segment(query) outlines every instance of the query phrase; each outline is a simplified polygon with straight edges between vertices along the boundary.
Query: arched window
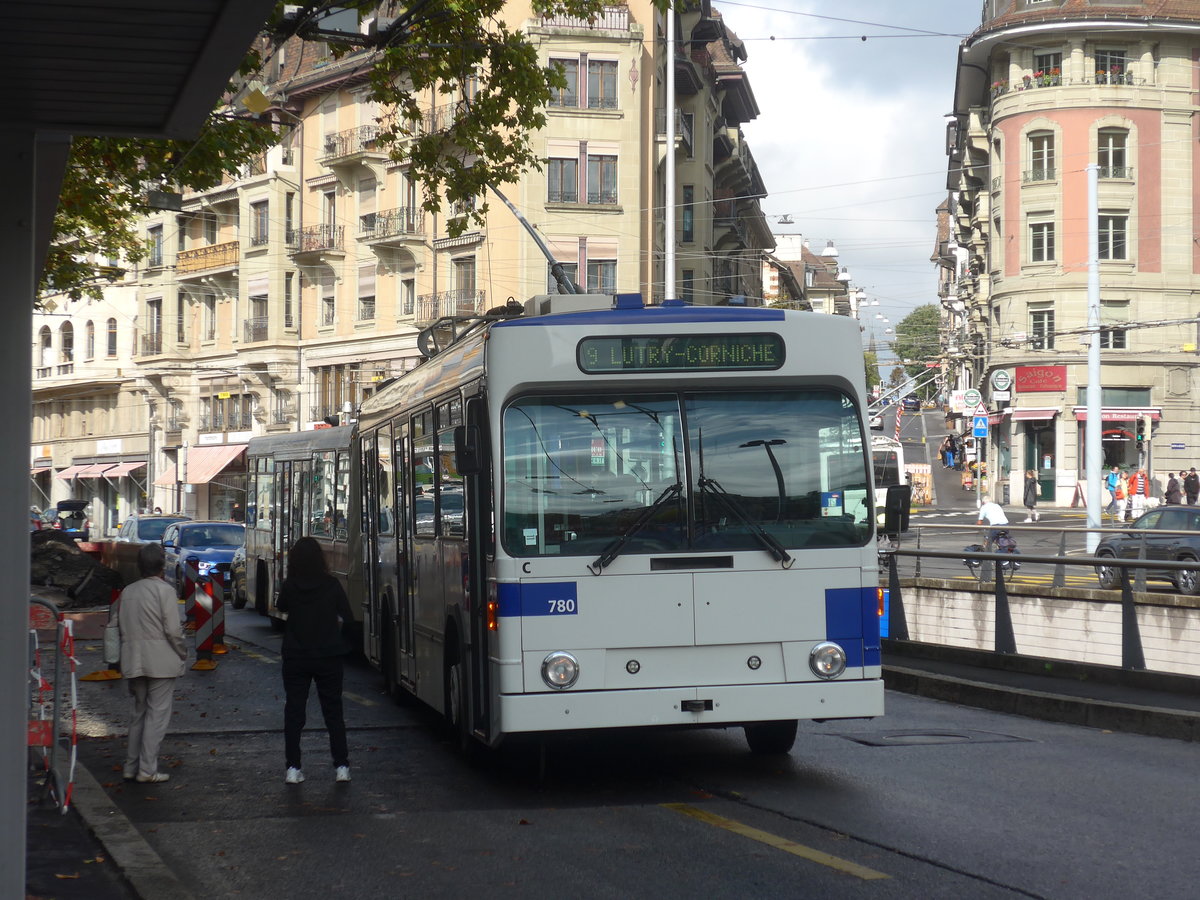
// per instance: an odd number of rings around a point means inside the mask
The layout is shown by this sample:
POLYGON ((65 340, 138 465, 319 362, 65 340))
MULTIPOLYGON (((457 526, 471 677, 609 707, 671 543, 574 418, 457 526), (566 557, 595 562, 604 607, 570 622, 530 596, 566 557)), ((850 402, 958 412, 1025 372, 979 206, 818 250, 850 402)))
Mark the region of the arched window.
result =
POLYGON ((117 321, 114 317, 107 320, 107 344, 106 353, 107 357, 112 358, 117 357, 117 321))
POLYGON ((73 327, 70 322, 64 322, 60 329, 60 359, 62 363, 69 363, 73 361, 74 351, 74 338, 73 327))
POLYGON ((44 368, 53 365, 52 349, 53 345, 52 340, 52 334, 49 326, 43 326, 39 332, 39 366, 44 368))
POLYGON ((94 359, 95 353, 95 324, 90 320, 86 323, 85 334, 85 359, 88 360, 94 359))

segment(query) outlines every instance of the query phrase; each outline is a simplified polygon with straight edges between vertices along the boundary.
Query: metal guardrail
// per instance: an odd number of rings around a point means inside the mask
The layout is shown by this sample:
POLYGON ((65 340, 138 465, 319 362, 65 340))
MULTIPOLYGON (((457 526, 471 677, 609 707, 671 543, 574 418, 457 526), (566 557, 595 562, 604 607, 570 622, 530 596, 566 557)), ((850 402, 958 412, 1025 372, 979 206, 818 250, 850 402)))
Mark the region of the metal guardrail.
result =
MULTIPOLYGON (((1137 559, 1102 556, 1066 556, 1066 535, 1117 534, 1131 535, 1131 528, 1089 528, 1067 529, 1050 526, 967 526, 965 530, 1037 532, 1058 532, 1060 536, 1059 555, 1043 555, 938 550, 905 549, 901 546, 880 548, 880 565, 886 565, 889 596, 889 637, 906 640, 910 639, 897 560, 910 557, 917 561, 916 577, 920 577, 920 559, 974 560, 979 563, 979 585, 991 583, 995 599, 994 612, 994 652, 1015 655, 1017 651, 1008 596, 1008 584, 1002 563, 1013 562, 1054 565, 1055 571, 1052 587, 1064 587, 1066 566, 1082 566, 1091 569, 1119 569, 1122 617, 1121 642, 1122 667, 1128 669, 1146 669, 1146 663, 1133 593, 1144 589, 1146 567, 1167 571, 1194 571, 1200 568, 1196 561, 1151 560, 1147 559, 1144 539, 1137 559)), ((924 529, 963 531, 964 525, 929 525, 920 526, 924 529)), ((1195 531, 1155 530, 1154 535, 1195 535, 1195 531)), ((983 546, 990 547, 991 539, 989 535, 983 546)))

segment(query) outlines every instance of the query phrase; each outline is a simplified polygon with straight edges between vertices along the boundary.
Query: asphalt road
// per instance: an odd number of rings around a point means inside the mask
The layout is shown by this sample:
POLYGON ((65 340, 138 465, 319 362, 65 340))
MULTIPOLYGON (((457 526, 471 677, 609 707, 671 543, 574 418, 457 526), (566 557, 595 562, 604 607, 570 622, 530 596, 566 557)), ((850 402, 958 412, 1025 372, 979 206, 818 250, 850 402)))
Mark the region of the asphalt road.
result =
MULTIPOLYGON (((322 731, 305 734, 305 785, 284 785, 278 639, 252 611, 229 612, 230 651, 213 673, 190 672, 179 682, 172 728, 163 748, 170 783, 134 786, 120 781, 126 697, 121 682, 80 685, 80 758, 139 834, 196 897, 289 898, 348 892, 361 897, 451 897, 566 893, 583 897, 833 897, 916 898, 1193 896, 1200 869, 1195 847, 1195 745, 1035 721, 891 693, 881 720, 805 724, 790 756, 769 759, 748 754, 740 730, 594 733, 550 737, 543 747, 534 740, 512 741, 481 765, 470 765, 451 748, 434 716, 419 706, 398 706, 380 694, 377 674, 358 663, 347 672, 347 708, 354 781, 335 786, 322 731)), ((77 646, 83 672, 99 658, 99 641, 77 646)), ((310 704, 310 725, 320 723, 315 698, 310 704)))

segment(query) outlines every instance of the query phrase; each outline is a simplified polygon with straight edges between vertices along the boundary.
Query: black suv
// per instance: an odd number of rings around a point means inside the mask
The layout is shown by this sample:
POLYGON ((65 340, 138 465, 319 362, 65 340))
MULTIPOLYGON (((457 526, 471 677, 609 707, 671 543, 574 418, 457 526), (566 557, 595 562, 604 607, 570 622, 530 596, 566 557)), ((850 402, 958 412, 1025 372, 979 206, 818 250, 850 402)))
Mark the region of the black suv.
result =
MULTIPOLYGON (((1200 594, 1200 568, 1169 570, 1153 568, 1153 561, 1200 562, 1200 508, 1196 507, 1172 505, 1153 509, 1142 515, 1124 533, 1108 536, 1098 544, 1095 555, 1101 557, 1128 559, 1138 559, 1144 545, 1144 558, 1151 564, 1144 570, 1146 579, 1171 582, 1180 593, 1192 595, 1200 594), (1188 531, 1194 534, 1170 534, 1163 531, 1188 531)), ((1120 567, 1097 566, 1097 574, 1101 587, 1108 589, 1120 588, 1120 567)), ((1130 570, 1130 578, 1139 570, 1130 570)))

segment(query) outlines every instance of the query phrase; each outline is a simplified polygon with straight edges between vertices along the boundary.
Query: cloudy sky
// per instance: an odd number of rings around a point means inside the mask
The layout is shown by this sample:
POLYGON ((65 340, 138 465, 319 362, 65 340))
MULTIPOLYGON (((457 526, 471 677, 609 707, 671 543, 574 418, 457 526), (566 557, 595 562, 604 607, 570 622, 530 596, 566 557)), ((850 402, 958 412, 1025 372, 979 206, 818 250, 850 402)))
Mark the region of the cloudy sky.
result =
POLYGON ((981 23, 981 0, 924 0, 912 4, 889 0, 843 0, 838 4, 811 0, 713 0, 728 25, 746 44, 749 57, 745 65, 761 113, 743 128, 770 195, 762 203, 776 233, 802 233, 818 251, 832 238, 855 286, 862 287, 894 325, 915 306, 936 301, 936 277, 929 259, 935 240, 935 208, 946 196, 945 115, 951 108, 958 42, 981 23), (778 216, 790 215, 794 225, 775 225, 778 216))

